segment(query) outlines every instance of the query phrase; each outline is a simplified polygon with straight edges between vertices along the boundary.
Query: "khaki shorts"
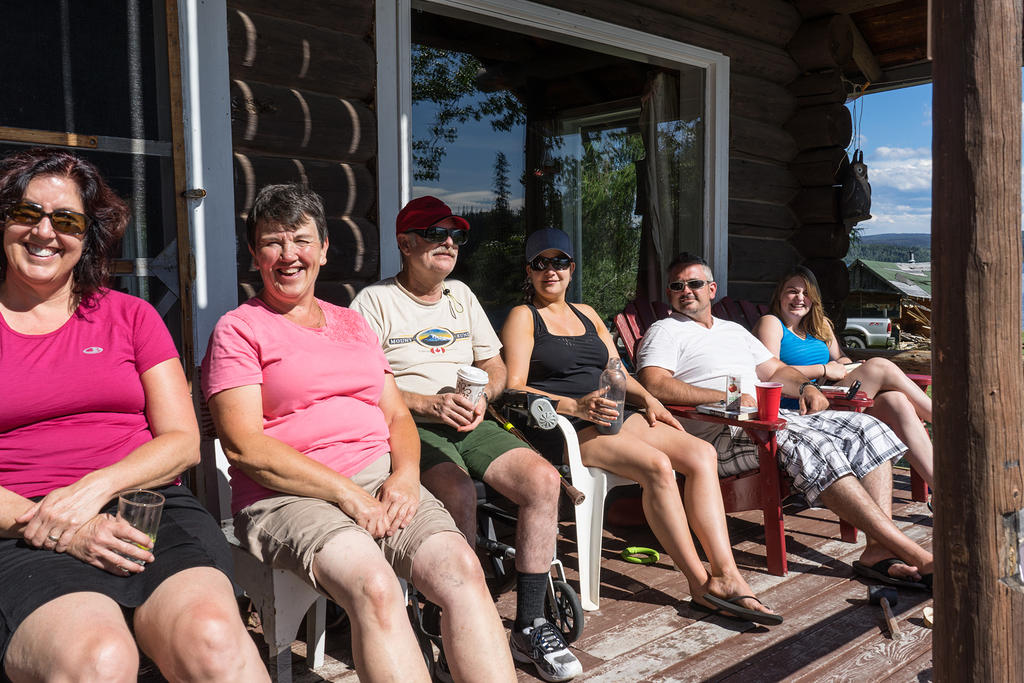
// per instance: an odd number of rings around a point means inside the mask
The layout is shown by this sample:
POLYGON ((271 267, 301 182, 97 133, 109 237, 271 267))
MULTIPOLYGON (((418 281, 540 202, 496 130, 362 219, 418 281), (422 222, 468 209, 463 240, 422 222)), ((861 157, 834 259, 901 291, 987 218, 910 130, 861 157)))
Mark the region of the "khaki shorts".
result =
MULTIPOLYGON (((313 572, 313 563, 318 552, 338 533, 355 530, 371 536, 336 505, 320 499, 289 495, 278 495, 258 501, 239 511, 234 518, 236 537, 252 554, 274 567, 292 571, 300 575, 315 589, 329 598, 329 594, 317 584, 313 572)), ((389 537, 374 539, 399 577, 411 580, 414 556, 422 543, 435 534, 445 532, 461 533, 441 503, 421 485, 419 506, 410 524, 389 537)), ((351 477, 352 481, 374 496, 391 472, 390 454, 385 454, 351 477)))

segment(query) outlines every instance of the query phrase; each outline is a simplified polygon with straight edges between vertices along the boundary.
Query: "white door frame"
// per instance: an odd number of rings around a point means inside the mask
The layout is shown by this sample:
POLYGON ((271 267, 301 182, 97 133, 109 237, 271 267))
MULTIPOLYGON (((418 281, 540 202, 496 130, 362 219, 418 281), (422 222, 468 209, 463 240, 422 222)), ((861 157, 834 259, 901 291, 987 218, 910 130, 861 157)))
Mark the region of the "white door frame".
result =
POLYGON ((415 7, 527 33, 537 34, 570 44, 611 53, 634 59, 640 54, 659 60, 696 66, 705 69, 705 122, 704 255, 711 263, 722 295, 727 294, 728 270, 728 166, 729 58, 722 54, 662 37, 523 0, 376 0, 376 18, 378 149, 378 196, 381 276, 386 277, 398 272, 400 261, 395 238, 390 229, 399 210, 410 199, 411 177, 411 9, 415 7))
POLYGON ((178 0, 182 84, 187 188, 205 191, 205 196, 189 198, 189 224, 194 255, 195 275, 193 282, 193 343, 196 365, 204 358, 209 337, 216 322, 223 314, 237 306, 237 260, 235 226, 235 209, 227 34, 227 10, 225 0, 178 0))

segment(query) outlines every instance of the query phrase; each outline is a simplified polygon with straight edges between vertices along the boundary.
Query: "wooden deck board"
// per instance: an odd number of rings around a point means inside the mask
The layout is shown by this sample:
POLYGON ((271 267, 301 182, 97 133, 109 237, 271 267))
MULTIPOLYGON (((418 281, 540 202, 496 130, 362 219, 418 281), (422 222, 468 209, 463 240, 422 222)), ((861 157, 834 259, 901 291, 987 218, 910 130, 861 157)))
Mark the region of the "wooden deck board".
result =
MULTIPOLYGON (((690 609, 687 581, 666 555, 655 565, 633 565, 622 560, 618 553, 629 544, 660 548, 647 528, 606 528, 602 565, 601 610, 586 613, 585 631, 573 647, 585 668, 579 681, 764 681, 787 680, 812 681, 881 680, 897 683, 932 680, 931 630, 923 627, 922 608, 931 604, 931 595, 902 590, 894 610, 905 638, 894 642, 886 631, 879 607, 865 604, 866 584, 854 579, 849 564, 860 556, 864 543, 848 544, 839 539, 838 521, 826 509, 786 510, 787 549, 790 572, 785 578, 767 574, 763 533, 758 512, 729 515, 730 536, 738 564, 752 590, 786 617, 783 625, 768 628, 705 615, 690 609)), ((326 665, 314 672, 306 669, 304 642, 293 643, 293 675, 296 683, 356 681, 346 632, 328 631, 326 665)), ((894 520, 911 538, 930 548, 933 522, 925 504, 910 502, 909 479, 904 470, 897 470, 894 520)), ((560 527, 559 551, 570 585, 578 585, 573 523, 565 522, 560 527)), ((515 594, 509 591, 498 598, 496 605, 507 628, 515 614, 515 594)), ((518 679, 523 682, 541 681, 530 666, 519 666, 518 679)), ((151 665, 140 680, 154 683, 163 680, 151 665)), ((252 632, 264 654, 261 636, 252 632)))

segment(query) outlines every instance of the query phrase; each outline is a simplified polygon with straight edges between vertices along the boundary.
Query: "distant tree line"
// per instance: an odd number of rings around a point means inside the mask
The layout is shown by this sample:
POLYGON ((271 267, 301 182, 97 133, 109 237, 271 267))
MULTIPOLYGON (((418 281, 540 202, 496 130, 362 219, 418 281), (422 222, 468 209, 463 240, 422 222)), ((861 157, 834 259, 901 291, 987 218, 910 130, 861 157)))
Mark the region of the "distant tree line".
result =
MULTIPOLYGON (((911 254, 916 262, 927 262, 931 260, 930 235, 926 233, 897 233, 873 235, 862 235, 856 229, 852 236, 851 244, 847 255, 844 260, 848 265, 858 259, 898 263, 909 262, 911 254)), ((1024 231, 1022 231, 1022 250, 1024 250, 1024 231)))
POLYGON ((870 243, 858 242, 851 245, 845 260, 849 265, 858 259, 887 262, 895 262, 902 263, 909 262, 912 254, 916 262, 929 262, 931 258, 931 251, 930 247, 919 246, 911 247, 899 245, 880 243, 870 243))

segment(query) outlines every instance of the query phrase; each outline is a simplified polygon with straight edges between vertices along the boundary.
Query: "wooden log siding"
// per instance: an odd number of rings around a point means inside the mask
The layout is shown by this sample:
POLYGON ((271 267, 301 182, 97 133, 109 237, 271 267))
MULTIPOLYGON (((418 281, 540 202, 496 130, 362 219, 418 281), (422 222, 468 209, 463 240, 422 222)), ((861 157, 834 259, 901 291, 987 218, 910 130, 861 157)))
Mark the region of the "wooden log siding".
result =
POLYGON ((299 158, 271 157, 234 152, 235 203, 237 213, 242 217, 251 205, 259 188, 268 184, 285 183, 299 183, 317 192, 323 199, 328 217, 356 216, 365 217, 374 206, 375 180, 369 169, 365 165, 322 161, 299 158))
POLYGON ((376 75, 375 55, 369 44, 362 38, 285 19, 235 9, 228 11, 228 46, 231 77, 282 85, 307 91, 316 91, 344 98, 365 99, 372 97, 376 75))
POLYGON ((359 162, 365 162, 376 153, 377 136, 375 115, 364 102, 264 83, 234 79, 231 84, 232 130, 234 147, 262 152, 359 162))
POLYGON ((808 18, 832 13, 849 14, 894 4, 903 0, 794 0, 794 5, 804 17, 808 18))
POLYGON ((840 258, 811 258, 802 263, 813 272, 819 284, 823 297, 826 301, 842 303, 849 294, 849 272, 845 263, 840 258))
POLYGON ((790 205, 801 224, 816 223, 835 223, 840 222, 839 195, 841 188, 829 185, 806 187, 801 188, 790 205))
POLYGON ((839 223, 831 224, 804 224, 793 234, 790 241, 804 258, 842 258, 846 256, 850 243, 849 231, 843 224, 839 223))
POLYGON ((327 264, 321 267, 321 277, 328 280, 374 279, 379 270, 379 235, 377 226, 363 218, 347 217, 343 218, 328 218, 327 223, 330 242, 327 257, 327 264))
MULTIPOLYGON (((327 264, 321 267, 318 282, 318 291, 321 281, 361 280, 364 285, 376 279, 379 269, 378 228, 364 217, 327 218, 328 240, 327 264)), ((258 289, 262 284, 259 273, 253 269, 246 236, 245 222, 241 217, 236 219, 238 277, 240 282, 250 283, 258 289)))
POLYGON ((252 17, 253 13, 277 17, 356 36, 362 38, 371 35, 374 16, 374 4, 365 0, 317 0, 313 2, 283 2, 279 0, 229 0, 228 5, 229 11, 235 9, 241 10, 252 17))
POLYGON ((730 287, 733 280, 770 284, 774 286, 781 274, 801 261, 800 255, 786 239, 770 239, 731 234, 728 241, 729 247, 729 269, 730 287))
POLYGON ((759 0, 755 2, 731 2, 725 3, 720 0, 689 0, 682 2, 675 0, 634 0, 633 4, 672 13, 704 24, 722 29, 776 46, 784 46, 800 25, 801 17, 792 4, 783 0, 759 0))
POLYGON ((657 35, 719 52, 730 57, 730 73, 754 76, 780 84, 786 84, 796 77, 800 70, 788 52, 780 47, 740 35, 731 28, 725 29, 703 24, 683 16, 682 3, 672 4, 672 12, 645 7, 630 6, 626 9, 620 0, 541 0, 541 4, 657 35))
POLYGON ((786 165, 779 163, 765 162, 736 158, 730 159, 729 176, 730 197, 738 199, 748 199, 780 204, 789 203, 796 195, 801 188, 786 165))
POLYGON ((834 104, 809 107, 799 109, 784 127, 792 134, 800 151, 822 147, 836 147, 845 148, 849 145, 852 135, 852 119, 849 109, 841 104, 834 104))
POLYGON ((735 229, 749 229, 750 234, 778 236, 782 233, 787 237, 798 225, 797 219, 788 205, 777 204, 752 200, 729 199, 729 207, 730 235, 735 229))
POLYGON ((761 78, 732 73, 730 77, 730 115, 775 124, 781 126, 791 118, 796 108, 796 101, 791 92, 781 85, 761 78))
POLYGON ((808 72, 844 66, 851 58, 853 51, 853 38, 848 18, 840 15, 832 15, 804 22, 796 32, 789 44, 789 53, 802 71, 808 72))
POLYGON ((776 162, 789 162, 794 158, 797 152, 796 144, 791 134, 778 125, 735 116, 730 116, 730 150, 732 154, 740 153, 754 157, 776 162))
POLYGON ((364 280, 338 281, 330 281, 318 280, 316 287, 316 296, 337 305, 346 307, 350 304, 356 293, 370 283, 364 280))
POLYGON ((747 300, 753 302, 767 304, 770 300, 775 288, 775 283, 743 281, 730 277, 729 282, 729 294, 732 298, 747 300))
POLYGON ((832 69, 827 71, 805 75, 797 79, 787 87, 796 99, 799 107, 804 107, 827 104, 841 104, 845 102, 847 97, 846 90, 839 69, 832 69))
POLYGON ((844 176, 850 160, 844 147, 827 147, 808 150, 800 153, 790 163, 789 168, 801 185, 810 186, 828 184, 836 184, 844 176))

